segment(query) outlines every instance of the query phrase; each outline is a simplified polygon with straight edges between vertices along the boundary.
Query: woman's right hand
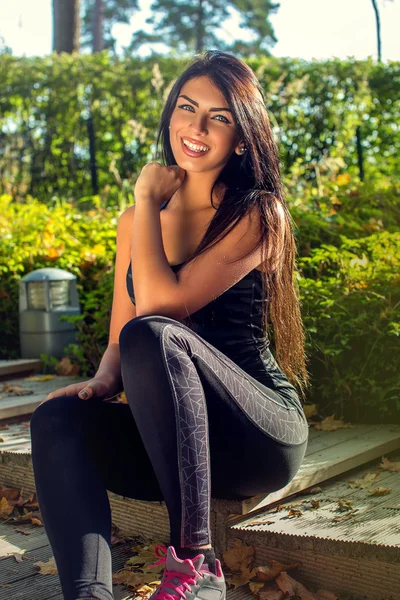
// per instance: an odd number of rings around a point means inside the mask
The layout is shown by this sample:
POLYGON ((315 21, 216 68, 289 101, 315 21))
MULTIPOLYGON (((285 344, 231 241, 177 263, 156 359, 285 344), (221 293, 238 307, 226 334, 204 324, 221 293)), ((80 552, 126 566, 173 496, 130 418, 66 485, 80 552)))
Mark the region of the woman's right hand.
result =
POLYGON ((84 400, 95 399, 93 398, 102 399, 112 397, 119 392, 118 387, 116 384, 106 379, 94 377, 90 380, 69 385, 65 387, 51 392, 47 396, 41 404, 53 398, 61 396, 70 395, 68 396, 78 395, 80 399, 84 400))

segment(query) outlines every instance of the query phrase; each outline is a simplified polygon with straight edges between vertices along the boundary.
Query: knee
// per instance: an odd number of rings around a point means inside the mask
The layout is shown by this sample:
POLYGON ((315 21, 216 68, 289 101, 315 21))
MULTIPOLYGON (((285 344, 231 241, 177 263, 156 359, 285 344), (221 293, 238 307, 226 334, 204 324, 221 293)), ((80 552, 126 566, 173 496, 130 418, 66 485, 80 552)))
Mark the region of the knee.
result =
POLYGON ((35 409, 30 418, 30 430, 32 436, 41 435, 45 432, 53 431, 56 429, 57 423, 65 423, 69 415, 75 414, 76 419, 76 412, 72 409, 79 404, 77 403, 83 404, 83 401, 77 396, 68 396, 66 395, 53 398, 44 402, 35 409))
POLYGON ((119 342, 120 348, 126 347, 130 342, 134 341, 135 345, 138 345, 143 337, 147 337, 159 334, 163 324, 173 324, 177 322, 169 317, 155 314, 156 315, 143 315, 130 320, 121 329, 119 337, 119 342))

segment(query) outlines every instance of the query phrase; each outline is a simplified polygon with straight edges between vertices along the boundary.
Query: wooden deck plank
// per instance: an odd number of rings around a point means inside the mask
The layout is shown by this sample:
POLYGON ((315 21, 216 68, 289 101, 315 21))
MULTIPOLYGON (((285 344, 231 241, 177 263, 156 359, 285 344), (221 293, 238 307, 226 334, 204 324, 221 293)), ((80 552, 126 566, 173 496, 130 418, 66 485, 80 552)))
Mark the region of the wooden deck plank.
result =
POLYGON ((42 361, 39 359, 13 359, 11 360, 0 360, 0 376, 11 376, 21 372, 25 372, 31 370, 42 370, 42 361))
POLYGON ((339 444, 346 443, 350 443, 353 439, 358 438, 366 434, 370 434, 375 430, 379 429, 379 425, 363 424, 351 426, 353 427, 339 429, 335 431, 329 431, 317 430, 312 427, 309 430, 309 439, 307 449, 307 457, 322 450, 329 447, 333 447, 339 444))
MULTIPOLYGON (((302 464, 297 474, 287 486, 270 494, 257 496, 242 502, 242 509, 243 515, 253 511, 259 510, 279 500, 336 476, 368 462, 385 454, 400 448, 400 425, 381 425, 372 427, 361 435, 343 439, 336 445, 335 440, 340 439, 342 430, 338 430, 340 435, 329 439, 333 442, 317 452, 310 443, 311 453, 307 451, 302 464)), ((329 434, 338 432, 325 432, 329 434)), ((357 433, 355 428, 353 433, 357 433)))
POLYGON ((81 381, 86 381, 88 377, 56 376, 53 379, 42 381, 33 381, 28 377, 14 377, 0 382, 0 390, 4 390, 4 386, 19 385, 33 392, 28 394, 20 396, 11 396, 7 395, 7 391, 0 391, 0 420, 8 419, 13 417, 32 414, 34 411, 49 393, 56 390, 81 381))
MULTIPOLYGON (((63 600, 58 575, 41 575, 33 564, 40 561, 47 562, 53 555, 45 532, 43 528, 40 538, 45 538, 46 544, 36 549, 28 549, 28 541, 30 537, 20 533, 21 538, 20 547, 26 550, 25 558, 22 563, 17 563, 14 557, 0 558, 0 600, 26 600, 27 596, 31 600, 63 600)), ((122 568, 130 555, 123 550, 137 543, 134 540, 112 547, 112 568, 114 573, 122 568)), ((241 588, 240 590, 227 590, 227 600, 254 600, 254 597, 247 588, 241 588)), ((115 600, 132 600, 133 596, 124 585, 113 585, 113 593, 115 600)), ((0 536, 14 539, 15 535, 12 526, 6 524, 0 525, 0 536)))
POLYGON ((6 557, 8 552, 5 545, 8 543, 14 546, 19 550, 30 551, 39 549, 46 545, 48 541, 44 528, 27 523, 11 524, 11 522, 5 523, 0 523, 0 558, 6 557), (22 534, 16 531, 16 528, 29 532, 29 535, 22 534), (24 544, 21 547, 20 544, 24 544))
MULTIPOLYGON (((373 554, 377 553, 378 547, 396 550, 396 557, 400 546, 400 478, 398 472, 380 471, 379 477, 367 488, 353 488, 349 486, 350 482, 361 479, 368 473, 378 472, 379 460, 369 465, 364 465, 333 481, 328 481, 321 485, 323 492, 312 494, 300 495, 280 503, 282 509, 276 512, 275 508, 266 508, 256 516, 238 517, 232 526, 232 530, 254 531, 266 534, 280 534, 318 539, 369 545, 373 554), (339 523, 332 520, 338 517, 345 520, 349 512, 339 510, 339 499, 351 502, 351 507, 357 512, 350 518, 339 523), (369 496, 369 490, 378 487, 392 489, 391 494, 379 496, 369 496), (301 515, 297 517, 288 517, 289 508, 301 511, 301 515), (310 505, 311 499, 319 502, 319 507, 314 509, 310 505), (304 503, 308 502, 308 509, 304 503)), ((395 462, 400 461, 400 454, 398 451, 389 458, 395 462)))

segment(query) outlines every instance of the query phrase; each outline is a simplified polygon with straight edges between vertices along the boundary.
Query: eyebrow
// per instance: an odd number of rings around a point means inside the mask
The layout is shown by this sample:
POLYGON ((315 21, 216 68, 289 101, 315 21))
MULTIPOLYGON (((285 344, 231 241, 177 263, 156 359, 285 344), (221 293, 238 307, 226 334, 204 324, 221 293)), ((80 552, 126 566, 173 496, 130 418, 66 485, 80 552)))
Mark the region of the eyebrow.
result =
MULTIPOLYGON (((225 111, 232 112, 231 109, 227 108, 228 107, 217 108, 213 107, 215 108, 210 108, 210 112, 213 111, 225 111)), ((185 98, 196 106, 198 107, 199 105, 197 102, 185 95, 181 95, 177 98, 181 97, 185 98)))

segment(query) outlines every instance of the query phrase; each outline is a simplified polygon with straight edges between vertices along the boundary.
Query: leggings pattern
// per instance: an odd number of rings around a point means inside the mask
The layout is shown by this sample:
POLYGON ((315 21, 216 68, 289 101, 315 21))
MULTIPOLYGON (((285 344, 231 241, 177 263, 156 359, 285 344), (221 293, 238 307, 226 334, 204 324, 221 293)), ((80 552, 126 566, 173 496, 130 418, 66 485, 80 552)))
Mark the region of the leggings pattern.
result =
POLYGON ((303 444, 308 439, 308 424, 303 412, 294 407, 289 407, 280 404, 265 394, 249 380, 249 376, 221 352, 186 327, 178 323, 168 324, 162 328, 161 343, 163 356, 171 385, 175 406, 179 470, 181 485, 182 518, 181 523, 181 546, 190 546, 193 542, 192 532, 205 531, 209 530, 209 507, 211 490, 208 437, 207 407, 201 382, 195 365, 192 358, 196 357, 210 368, 226 389, 231 397, 252 422, 265 433, 276 441, 294 446, 303 444))

